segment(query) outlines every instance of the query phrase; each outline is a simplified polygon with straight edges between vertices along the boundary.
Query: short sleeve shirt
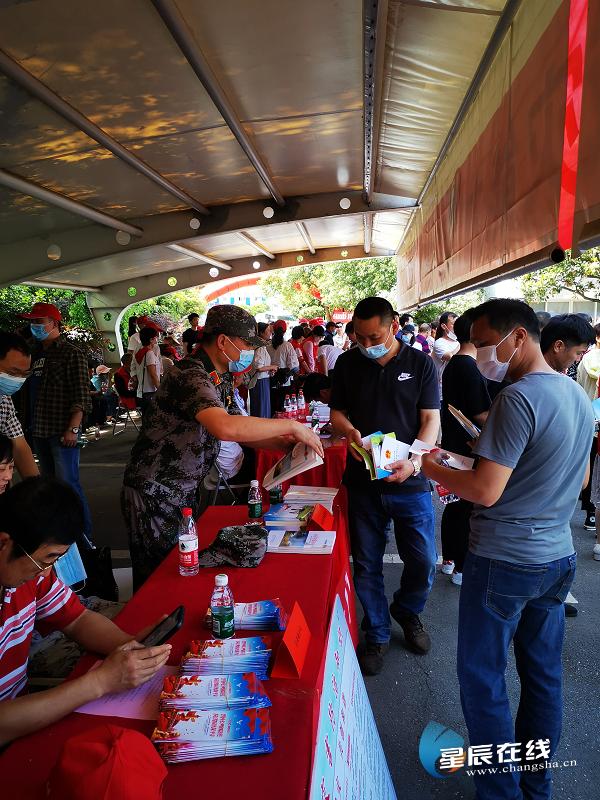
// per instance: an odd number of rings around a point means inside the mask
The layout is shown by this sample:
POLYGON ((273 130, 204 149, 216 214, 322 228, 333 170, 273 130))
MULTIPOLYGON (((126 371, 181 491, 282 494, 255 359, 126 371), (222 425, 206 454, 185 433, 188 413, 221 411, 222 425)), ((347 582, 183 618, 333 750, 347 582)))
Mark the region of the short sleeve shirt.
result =
POLYGON ((16 588, 5 589, 0 595, 0 701, 16 697, 25 687, 27 680, 27 667, 30 646, 34 628, 43 635, 47 635, 55 630, 62 630, 76 620, 85 610, 77 597, 53 572, 46 576, 41 575, 28 581, 16 588))
POLYGON ((0 397, 0 433, 10 439, 14 439, 23 436, 23 430, 17 417, 13 403, 10 397, 4 395, 0 397))
POLYGON ((441 337, 435 341, 432 351, 432 358, 438 372, 439 381, 441 386, 442 377, 445 367, 449 362, 443 360, 444 355, 458 349, 458 342, 449 340, 445 337, 441 337))
POLYGON ((491 405, 491 401, 486 381, 477 366, 475 359, 468 355, 455 355, 445 368, 442 379, 442 394, 443 398, 441 416, 442 440, 442 447, 456 453, 467 456, 471 456, 472 452, 467 443, 470 437, 463 429, 448 410, 448 404, 454 406, 473 422, 475 416, 488 411, 491 405))
POLYGON ((142 430, 133 447, 124 477, 124 484, 169 504, 183 507, 187 505, 194 506, 197 491, 218 456, 219 442, 195 418, 198 413, 209 408, 224 408, 231 414, 240 413, 233 400, 233 389, 230 376, 209 372, 198 359, 190 357, 180 361, 166 375, 145 413, 142 430))
POLYGON ((183 332, 182 337, 182 341, 186 348, 186 353, 191 353, 197 343, 200 341, 201 331, 197 329, 189 328, 183 332))
MULTIPOLYGON (((378 431, 385 433, 394 432, 398 440, 410 444, 417 438, 421 426, 420 411, 427 409, 439 410, 439 395, 437 375, 430 357, 402 343, 398 354, 383 367, 377 361, 367 358, 357 347, 345 352, 337 360, 332 383, 331 408, 345 412, 354 427, 358 429, 363 437, 378 431)), ((364 465, 348 455, 344 481, 350 487, 369 487, 372 482, 382 494, 414 493, 428 490, 428 481, 422 473, 399 484, 381 481, 371 482, 369 474, 364 465)))
POLYGON ((574 551, 570 527, 570 521, 580 493, 588 461, 593 432, 593 412, 585 391, 567 376, 556 373, 539 372, 529 374, 502 390, 494 402, 473 453, 513 470, 501 498, 490 508, 475 504, 471 520, 470 550, 477 555, 518 564, 535 564, 546 563, 571 555, 574 551))

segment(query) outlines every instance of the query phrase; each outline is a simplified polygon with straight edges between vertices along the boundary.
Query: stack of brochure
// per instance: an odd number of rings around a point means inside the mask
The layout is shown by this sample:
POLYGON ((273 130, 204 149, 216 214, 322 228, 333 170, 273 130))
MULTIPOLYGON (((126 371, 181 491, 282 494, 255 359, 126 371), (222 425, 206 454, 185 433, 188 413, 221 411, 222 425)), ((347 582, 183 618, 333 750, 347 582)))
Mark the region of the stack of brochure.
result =
POLYGON ((273 529, 269 530, 267 551, 273 553, 304 554, 311 554, 315 555, 332 553, 335 543, 336 531, 317 531, 293 530, 273 529))
POLYGON ((290 506, 295 505, 311 504, 314 505, 319 504, 325 507, 329 512, 333 512, 333 506, 334 500, 339 490, 335 488, 310 486, 290 486, 284 497, 284 502, 290 506))
POLYGON ((248 672, 255 672, 258 678, 262 680, 267 679, 267 670, 271 654, 270 644, 266 638, 258 637, 236 638, 221 640, 195 640, 191 642, 188 651, 183 657, 180 670, 184 674, 211 675, 218 674, 227 675, 248 672))
POLYGON ((371 480, 376 480, 388 477, 393 472, 387 467, 391 463, 409 458, 411 446, 396 439, 395 432, 384 434, 379 431, 362 438, 362 447, 352 441, 351 446, 361 455, 370 474, 371 480))
POLYGON ((268 529, 273 528, 283 528, 291 530, 297 530, 306 526, 309 521, 314 509, 314 503, 308 504, 304 502, 297 504, 291 504, 286 502, 282 504, 275 504, 271 506, 268 512, 263 515, 265 525, 268 529))
MULTIPOLYGON (((257 630, 286 630, 288 616, 279 599, 279 597, 272 600, 268 600, 234 604, 234 620, 236 629, 257 630)), ((206 622, 208 626, 212 626, 210 607, 207 611, 206 622)))
POLYGON ((202 711, 268 707, 272 704, 265 692, 263 684, 254 673, 227 675, 168 675, 164 680, 162 692, 159 699, 159 706, 161 711, 173 710, 182 711, 202 711))
POLYGON ((257 709, 250 708, 222 711, 169 711, 160 713, 151 739, 166 763, 178 763, 202 759, 227 756, 260 754, 272 752, 273 748, 269 710, 265 708, 257 709))

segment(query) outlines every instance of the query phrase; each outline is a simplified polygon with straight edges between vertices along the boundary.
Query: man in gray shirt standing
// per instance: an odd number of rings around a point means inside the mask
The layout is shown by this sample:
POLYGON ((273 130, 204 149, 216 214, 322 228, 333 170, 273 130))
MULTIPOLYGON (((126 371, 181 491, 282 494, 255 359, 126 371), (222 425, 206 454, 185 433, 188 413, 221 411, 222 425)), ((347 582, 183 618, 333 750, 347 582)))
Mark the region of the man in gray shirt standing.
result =
POLYGON ((574 579, 576 560, 569 523, 582 487, 589 481, 588 454, 593 431, 593 417, 588 399, 581 387, 557 373, 546 363, 540 348, 539 323, 532 309, 522 301, 498 299, 486 302, 475 309, 470 338, 477 348, 477 363, 484 377, 495 381, 510 380, 511 384, 498 394, 473 452, 479 458, 473 471, 455 471, 442 466, 440 450, 423 457, 423 472, 452 492, 473 503, 469 552, 464 568, 460 601, 457 666, 463 710, 475 759, 468 766, 481 769, 475 778, 478 800, 541 799, 551 797, 551 774, 545 765, 559 744, 562 718, 562 672, 561 655, 564 632, 564 601, 574 579), (522 690, 518 711, 513 724, 505 681, 507 654, 512 641, 522 690))

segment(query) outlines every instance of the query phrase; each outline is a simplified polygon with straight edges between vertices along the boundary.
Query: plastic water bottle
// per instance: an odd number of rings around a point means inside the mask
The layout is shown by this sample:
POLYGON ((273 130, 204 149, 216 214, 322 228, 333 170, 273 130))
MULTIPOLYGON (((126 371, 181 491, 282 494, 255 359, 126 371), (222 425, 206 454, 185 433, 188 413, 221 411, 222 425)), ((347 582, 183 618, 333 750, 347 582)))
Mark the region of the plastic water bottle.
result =
POLYGON ((231 638, 235 633, 234 610, 234 601, 233 596, 228 584, 228 576, 225 574, 217 574, 215 577, 215 584, 210 601, 213 637, 217 639, 224 639, 231 638))
POLYGON ((298 411, 297 398, 295 393, 294 392, 291 396, 291 414, 293 418, 297 417, 298 413, 298 411))
POLYGON ((248 515, 249 519, 259 519, 263 516, 262 498, 262 494, 260 489, 258 480, 251 480, 248 498, 248 515))
POLYGON ((284 410, 285 418, 289 418, 291 415, 291 400, 289 395, 285 395, 284 404, 284 410))
POLYGON ((197 575, 199 571, 198 554, 198 539, 196 525, 192 515, 192 508, 183 508, 178 538, 179 548, 179 574, 183 576, 193 576, 197 575))
POLYGON ((304 396, 302 388, 301 390, 300 388, 298 396, 298 415, 301 421, 304 421, 306 417, 306 405, 304 396))

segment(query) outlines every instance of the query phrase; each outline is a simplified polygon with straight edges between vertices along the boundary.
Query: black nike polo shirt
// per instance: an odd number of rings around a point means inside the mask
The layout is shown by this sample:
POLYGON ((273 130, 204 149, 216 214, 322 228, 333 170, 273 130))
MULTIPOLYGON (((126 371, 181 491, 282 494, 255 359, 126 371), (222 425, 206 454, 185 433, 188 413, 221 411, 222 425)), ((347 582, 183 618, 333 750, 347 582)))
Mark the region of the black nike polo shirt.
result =
MULTIPOLYGON (((358 347, 349 350, 339 357, 334 370, 330 408, 345 412, 352 424, 364 437, 378 431, 385 433, 394 432, 398 440, 410 444, 417 438, 421 426, 420 413, 422 409, 440 409, 438 376, 431 357, 401 342, 399 353, 382 367, 378 362, 363 355, 358 347)), ((381 493, 412 493, 429 490, 428 481, 422 473, 399 484, 382 481, 371 481, 369 473, 362 462, 357 461, 348 453, 344 482, 347 486, 378 489, 381 493)))

